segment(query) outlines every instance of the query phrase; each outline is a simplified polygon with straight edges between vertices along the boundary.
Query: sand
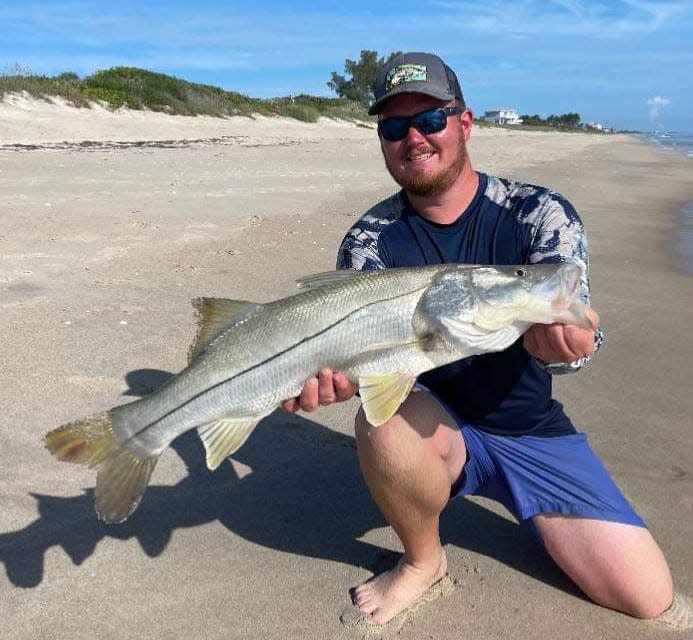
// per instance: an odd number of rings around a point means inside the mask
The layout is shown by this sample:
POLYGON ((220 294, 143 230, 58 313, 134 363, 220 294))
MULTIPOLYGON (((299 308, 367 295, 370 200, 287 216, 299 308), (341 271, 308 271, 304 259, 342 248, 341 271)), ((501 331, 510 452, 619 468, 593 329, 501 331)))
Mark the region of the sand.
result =
MULTIPOLYGON (((339 240, 357 215, 396 188, 384 170, 374 129, 324 120, 316 124, 269 118, 189 118, 130 111, 81 110, 16 95, 0 104, 0 339, 3 353, 0 486, 0 616, 3 639, 356 638, 340 621, 350 587, 392 562, 399 543, 369 499, 358 470, 351 426, 356 400, 308 416, 277 413, 264 421, 237 455, 214 473, 207 472, 196 435, 185 435, 162 458, 139 511, 122 526, 108 526, 96 521, 92 505, 93 472, 54 461, 42 447, 42 434, 67 420, 142 396, 183 366, 194 327, 189 299, 201 295, 267 300, 291 293, 296 277, 331 268, 339 240)), ((470 149, 477 169, 551 186, 568 196, 582 214, 590 238, 594 302, 609 336, 597 359, 581 374, 556 380, 557 393, 648 524, 668 557, 679 591, 693 594, 693 450, 691 446, 692 278, 680 273, 667 247, 680 203, 692 200, 691 161, 625 136, 475 130, 470 149)), ((501 638, 642 639, 685 637, 588 603, 548 560, 530 535, 502 507, 474 498, 449 505, 441 527, 455 590, 417 611, 399 628, 381 633, 405 639, 501 638)))

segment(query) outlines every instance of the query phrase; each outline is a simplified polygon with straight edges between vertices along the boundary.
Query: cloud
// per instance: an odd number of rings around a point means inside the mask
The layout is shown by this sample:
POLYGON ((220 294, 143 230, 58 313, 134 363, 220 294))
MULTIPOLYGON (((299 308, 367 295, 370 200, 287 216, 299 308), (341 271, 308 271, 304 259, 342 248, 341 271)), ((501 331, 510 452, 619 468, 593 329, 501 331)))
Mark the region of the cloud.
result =
POLYGON ((649 114, 652 121, 658 120, 662 109, 671 103, 669 98, 657 95, 652 97, 647 100, 647 103, 650 107, 650 112, 649 114))
POLYGON ((669 0, 488 0, 483 3, 466 0, 434 0, 433 6, 449 13, 448 18, 461 29, 519 38, 544 38, 548 35, 563 37, 587 37, 610 41, 617 39, 628 39, 638 35, 648 35, 678 25, 690 23, 693 12, 691 1, 669 0))

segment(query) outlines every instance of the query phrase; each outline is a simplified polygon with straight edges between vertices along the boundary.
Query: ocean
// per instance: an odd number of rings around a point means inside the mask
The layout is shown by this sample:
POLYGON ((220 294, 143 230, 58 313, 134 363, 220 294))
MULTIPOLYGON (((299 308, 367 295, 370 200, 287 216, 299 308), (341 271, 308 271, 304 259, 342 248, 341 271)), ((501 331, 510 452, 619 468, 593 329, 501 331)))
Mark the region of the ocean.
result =
MULTIPOLYGON (((679 213, 677 227, 671 241, 671 248, 677 259, 681 271, 689 275, 693 275, 693 202, 686 202, 679 213)), ((640 135, 647 142, 676 152, 689 158, 693 159, 693 133, 679 132, 653 132, 640 135)), ((693 162, 691 168, 691 179, 693 182, 693 162)))
POLYGON ((648 142, 667 149, 675 151, 690 158, 693 158, 693 133, 679 132, 662 132, 656 131, 654 132, 640 134, 641 138, 648 142))

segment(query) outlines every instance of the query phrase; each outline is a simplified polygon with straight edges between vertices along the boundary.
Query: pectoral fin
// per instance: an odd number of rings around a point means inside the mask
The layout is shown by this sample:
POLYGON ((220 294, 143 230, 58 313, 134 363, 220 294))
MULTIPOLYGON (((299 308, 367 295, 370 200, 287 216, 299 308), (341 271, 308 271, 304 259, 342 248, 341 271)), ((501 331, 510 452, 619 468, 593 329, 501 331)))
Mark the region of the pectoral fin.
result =
POLYGON ((379 426, 392 417, 409 394, 417 377, 408 374, 384 374, 380 375, 370 375, 359 377, 359 392, 366 417, 369 423, 374 426, 379 426))
POLYGON ((446 336, 462 354, 469 355, 491 351, 500 351, 514 343, 524 330, 524 323, 511 324, 492 331, 479 327, 471 322, 458 320, 454 318, 442 318, 440 322, 445 332, 446 336))
POLYGON ((224 459, 231 455, 241 447, 257 424, 257 420, 253 418, 246 420, 221 419, 198 427, 198 433, 205 447, 207 467, 211 470, 215 469, 222 463, 224 459))

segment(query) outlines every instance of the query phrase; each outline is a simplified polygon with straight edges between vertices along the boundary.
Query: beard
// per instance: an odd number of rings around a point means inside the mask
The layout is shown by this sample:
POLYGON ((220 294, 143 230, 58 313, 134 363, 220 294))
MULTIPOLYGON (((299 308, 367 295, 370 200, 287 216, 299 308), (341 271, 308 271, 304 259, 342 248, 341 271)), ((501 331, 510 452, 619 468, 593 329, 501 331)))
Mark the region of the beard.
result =
POLYGON ((446 192, 456 181, 462 172, 466 157, 465 141, 461 141, 457 154, 449 166, 442 169, 433 175, 418 174, 414 172, 410 173, 402 170, 389 160, 387 155, 384 155, 386 167, 392 177, 406 192, 415 196, 424 197, 438 196, 446 192))

